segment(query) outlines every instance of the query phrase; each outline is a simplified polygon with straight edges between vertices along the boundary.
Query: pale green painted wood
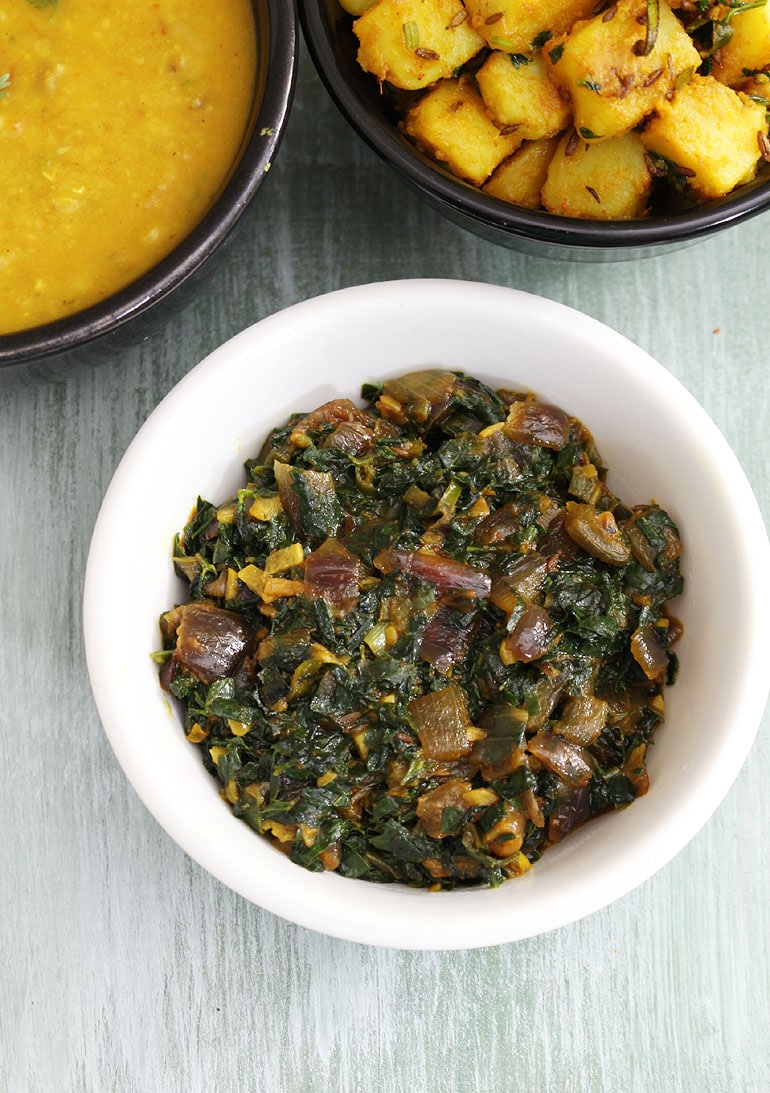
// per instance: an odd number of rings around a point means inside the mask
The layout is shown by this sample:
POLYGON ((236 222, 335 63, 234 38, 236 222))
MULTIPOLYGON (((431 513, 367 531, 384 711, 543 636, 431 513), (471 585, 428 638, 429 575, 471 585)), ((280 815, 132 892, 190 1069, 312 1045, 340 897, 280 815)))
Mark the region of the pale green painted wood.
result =
MULTIPOLYGON (((0 562, 0 832, 0 1092, 5 1093, 242 1093, 475 1093, 763 1093, 770 1088, 770 867, 766 844, 770 821, 768 719, 736 784, 706 828, 670 865, 624 900, 570 928, 520 944, 444 955, 386 951, 330 940, 279 920, 230 893, 189 861, 144 810, 117 766, 95 713, 83 662, 80 601, 88 543, 102 493, 133 434, 166 391, 208 351, 249 323, 303 298, 348 284, 406 276, 468 277, 528 289, 587 311, 637 342, 680 378, 712 415, 740 457, 768 520, 770 510, 769 216, 682 252, 630 265, 572 265, 524 257, 476 240, 443 220, 403 187, 337 116, 304 54, 290 130, 248 226, 216 277, 189 308, 150 340, 98 368, 81 366, 52 377, 42 369, 0 376, 0 491, 4 531, 0 562)), ((126 580, 141 580, 126 550, 126 580)))

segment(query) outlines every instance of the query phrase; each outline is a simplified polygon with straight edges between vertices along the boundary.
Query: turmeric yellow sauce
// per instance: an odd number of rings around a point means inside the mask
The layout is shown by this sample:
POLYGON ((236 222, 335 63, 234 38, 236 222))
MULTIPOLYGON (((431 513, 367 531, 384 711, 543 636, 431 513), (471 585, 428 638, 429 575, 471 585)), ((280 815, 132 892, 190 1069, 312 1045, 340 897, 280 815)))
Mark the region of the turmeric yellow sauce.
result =
POLYGON ((28 0, 0 0, 0 159, 3 182, 0 204, 0 334, 15 332, 77 312, 124 287, 167 255, 205 215, 220 191, 238 155, 250 112, 257 54, 250 0, 132 0, 128 3, 94 4, 92 0, 62 0, 41 8, 28 0))

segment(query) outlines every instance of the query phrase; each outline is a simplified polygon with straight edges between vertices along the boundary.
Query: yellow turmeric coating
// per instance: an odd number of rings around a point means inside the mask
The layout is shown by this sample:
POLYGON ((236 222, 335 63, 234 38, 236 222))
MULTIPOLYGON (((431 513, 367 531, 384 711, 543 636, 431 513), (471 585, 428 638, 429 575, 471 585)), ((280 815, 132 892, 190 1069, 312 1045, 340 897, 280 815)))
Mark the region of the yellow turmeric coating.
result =
POLYGON ((139 0, 116 4, 66 0, 45 9, 17 0, 0 0, 0 76, 6 92, 0 96, 0 155, 3 183, 0 205, 0 334, 18 331, 77 312, 126 286, 172 251, 208 211, 227 178, 242 145, 250 112, 256 60, 253 14, 249 0, 210 3, 197 0, 139 0))

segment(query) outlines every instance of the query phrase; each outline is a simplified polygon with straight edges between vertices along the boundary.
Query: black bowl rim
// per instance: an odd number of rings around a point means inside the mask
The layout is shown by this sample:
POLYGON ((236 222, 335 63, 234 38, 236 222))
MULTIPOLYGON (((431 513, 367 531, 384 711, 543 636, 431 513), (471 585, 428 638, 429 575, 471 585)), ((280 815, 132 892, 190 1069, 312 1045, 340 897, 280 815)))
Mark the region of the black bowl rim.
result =
MULTIPOLYGON (((257 72, 257 80, 263 84, 263 94, 258 103, 252 130, 237 164, 215 203, 191 234, 154 268, 104 301, 61 319, 0 337, 0 367, 25 363, 78 349, 138 318, 189 281, 237 227, 254 198, 272 162, 283 137, 295 88, 298 60, 298 24, 295 0, 263 0, 266 18, 269 25, 268 57, 263 79, 257 72)), ((258 32, 260 15, 255 5, 258 32)))
POLYGON ((303 35, 316 68, 337 108, 368 145, 388 163, 406 182, 435 204, 483 228, 540 243, 594 250, 659 248, 662 244, 683 245, 759 214, 770 208, 770 180, 748 183, 733 195, 686 210, 632 221, 597 221, 581 220, 514 206, 485 193, 457 178, 418 151, 380 115, 373 112, 347 79, 338 64, 328 23, 322 11, 322 0, 299 0, 299 14, 303 35))

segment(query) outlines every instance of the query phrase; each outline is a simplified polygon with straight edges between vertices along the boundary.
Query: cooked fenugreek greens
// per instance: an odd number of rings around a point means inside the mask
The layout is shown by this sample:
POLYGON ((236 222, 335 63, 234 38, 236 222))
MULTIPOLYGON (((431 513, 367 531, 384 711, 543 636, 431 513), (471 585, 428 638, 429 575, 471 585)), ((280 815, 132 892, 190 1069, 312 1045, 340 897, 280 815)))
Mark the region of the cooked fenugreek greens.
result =
POLYGON ((244 486, 222 504, 200 499, 173 549, 175 570, 190 584, 188 600, 161 615, 162 650, 156 654, 162 686, 184 707, 184 729, 235 814, 301 866, 356 878, 444 889, 467 885, 497 885, 526 871, 546 850, 591 817, 628 804, 647 790, 646 753, 664 713, 664 689, 676 676, 675 642, 682 628, 667 606, 682 589, 679 534, 671 518, 654 502, 627 507, 612 491, 591 434, 577 418, 527 392, 496 390, 465 374, 430 369, 363 386, 364 407, 337 398, 273 431, 258 456, 246 462, 244 486))

